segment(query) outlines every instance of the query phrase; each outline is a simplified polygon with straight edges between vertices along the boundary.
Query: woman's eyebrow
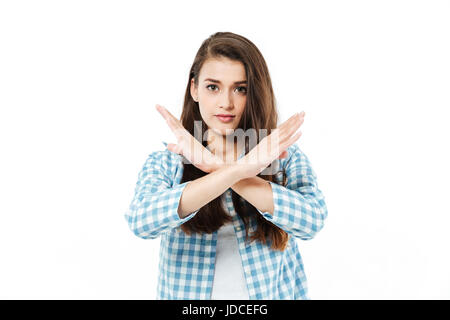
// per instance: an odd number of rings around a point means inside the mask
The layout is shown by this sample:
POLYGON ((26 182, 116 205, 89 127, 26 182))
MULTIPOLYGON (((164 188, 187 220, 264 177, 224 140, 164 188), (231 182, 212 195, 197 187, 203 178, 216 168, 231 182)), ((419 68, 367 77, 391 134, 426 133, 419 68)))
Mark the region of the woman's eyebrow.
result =
MULTIPOLYGON (((207 82, 205 81, 210 81, 216 83, 221 83, 220 81, 215 79, 209 78, 208 78, 203 81, 207 82)), ((233 83, 236 84, 241 84, 245 83, 246 85, 247 81, 245 80, 240 80, 242 81, 237 81, 233 83)))

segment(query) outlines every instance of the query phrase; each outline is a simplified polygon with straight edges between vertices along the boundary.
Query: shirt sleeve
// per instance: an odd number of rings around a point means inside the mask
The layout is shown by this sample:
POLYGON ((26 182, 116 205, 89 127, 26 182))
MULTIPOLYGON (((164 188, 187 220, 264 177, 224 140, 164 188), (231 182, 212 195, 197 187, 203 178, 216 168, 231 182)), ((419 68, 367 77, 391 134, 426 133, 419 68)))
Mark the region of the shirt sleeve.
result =
POLYGON ((200 209, 197 210, 182 218, 178 215, 178 206, 183 192, 189 181, 177 185, 173 185, 173 162, 167 152, 163 151, 157 151, 150 154, 138 175, 138 180, 136 184, 134 196, 132 201, 128 209, 125 213, 125 218, 131 230, 137 236, 144 239, 152 239, 156 238, 163 233, 179 226, 194 217, 200 209))
POLYGON ((280 185, 273 182, 269 182, 272 188, 274 208, 273 214, 258 210, 264 218, 281 228, 289 234, 303 240, 310 240, 323 228, 325 220, 328 214, 324 196, 318 187, 316 174, 311 166, 308 158, 295 143, 290 150, 290 156, 286 162, 285 168, 287 179, 286 187, 280 185))

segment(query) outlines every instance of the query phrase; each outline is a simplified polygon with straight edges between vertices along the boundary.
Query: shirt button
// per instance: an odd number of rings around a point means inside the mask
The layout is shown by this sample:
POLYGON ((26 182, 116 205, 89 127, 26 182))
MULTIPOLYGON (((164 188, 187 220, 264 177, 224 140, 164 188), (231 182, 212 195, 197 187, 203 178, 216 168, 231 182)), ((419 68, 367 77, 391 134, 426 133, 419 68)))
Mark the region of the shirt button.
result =
POLYGON ((238 231, 241 231, 242 228, 239 226, 235 229, 238 231))

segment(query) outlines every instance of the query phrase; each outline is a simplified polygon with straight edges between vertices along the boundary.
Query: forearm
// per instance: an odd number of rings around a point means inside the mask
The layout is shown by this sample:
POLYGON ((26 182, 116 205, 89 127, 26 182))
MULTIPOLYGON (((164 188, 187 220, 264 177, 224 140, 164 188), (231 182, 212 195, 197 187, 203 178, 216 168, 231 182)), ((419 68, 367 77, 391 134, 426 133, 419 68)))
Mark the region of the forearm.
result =
POLYGON ((258 209, 263 212, 268 212, 273 215, 274 208, 272 188, 269 182, 259 177, 256 176, 254 177, 242 179, 237 182, 230 187, 243 198, 251 204, 258 209))
POLYGON ((226 165, 202 177, 188 183, 182 194, 178 208, 178 213, 181 219, 202 207, 225 192, 229 188, 241 179, 241 173, 237 166, 231 165, 226 165))

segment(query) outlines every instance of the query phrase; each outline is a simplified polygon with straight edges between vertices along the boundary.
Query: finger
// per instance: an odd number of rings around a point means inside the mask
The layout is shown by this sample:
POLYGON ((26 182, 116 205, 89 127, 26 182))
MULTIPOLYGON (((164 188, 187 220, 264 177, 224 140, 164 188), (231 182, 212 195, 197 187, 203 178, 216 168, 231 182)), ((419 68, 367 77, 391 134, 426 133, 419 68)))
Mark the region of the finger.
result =
POLYGON ((283 151, 280 155, 279 158, 282 159, 287 157, 288 156, 288 152, 287 151, 283 151))
POLYGON ((174 118, 167 109, 160 105, 156 104, 156 108, 157 110, 163 117, 169 125, 170 120, 174 118))
POLYGON ((285 132, 281 132, 280 141, 282 143, 288 140, 299 128, 303 123, 304 122, 304 118, 300 118, 299 121, 295 122, 291 127, 287 128, 285 132))
POLYGON ((173 144, 169 143, 169 145, 168 143, 166 147, 169 151, 173 152, 173 144))
POLYGON ((172 131, 172 132, 176 133, 178 128, 172 119, 168 118, 167 120, 166 118, 166 121, 172 131))
POLYGON ((168 121, 168 119, 172 119, 176 122, 179 122, 179 120, 169 112, 166 108, 162 106, 157 104, 157 108, 166 120, 168 121))
POLYGON ((178 146, 178 145, 170 143, 167 145, 167 149, 170 151, 174 153, 181 154, 180 150, 178 146))
POLYGON ((283 127, 281 128, 280 129, 279 135, 280 143, 284 142, 291 137, 294 132, 296 132, 299 127, 303 124, 304 120, 304 111, 300 112, 302 113, 298 113, 290 119, 290 122, 285 123, 283 127))
MULTIPOLYGON (((304 118, 302 115, 298 114, 294 117, 280 129, 280 133, 281 135, 285 135, 286 134, 290 136, 292 133, 292 128, 299 124, 303 123, 304 119, 304 118)), ((297 126, 296 128, 298 128, 297 126)))
POLYGON ((294 114, 294 115, 287 119, 287 120, 277 127, 280 131, 281 130, 286 127, 289 126, 290 123, 297 117, 298 117, 298 114, 294 114))
POLYGON ((177 121, 171 118, 169 118, 169 119, 167 122, 171 128, 178 141, 184 136, 191 136, 189 132, 177 121))
POLYGON ((302 134, 302 133, 300 130, 299 132, 290 138, 286 144, 285 148, 283 145, 283 149, 286 149, 296 142, 300 137, 302 134))
POLYGON ((296 132, 299 127, 303 124, 304 120, 303 118, 298 118, 298 120, 293 123, 292 124, 289 128, 288 126, 284 132, 281 132, 281 139, 288 138, 295 132, 296 132))
POLYGON ((156 108, 157 110, 163 117, 167 122, 168 119, 168 114, 166 109, 161 106, 157 104, 156 103, 156 108))
POLYGON ((172 115, 165 109, 161 109, 162 113, 163 115, 164 113, 164 119, 165 117, 166 121, 174 132, 177 130, 179 130, 184 131, 185 129, 179 120, 172 115))
POLYGON ((289 127, 298 119, 304 118, 305 113, 303 110, 301 113, 297 113, 292 116, 278 127, 281 130, 287 127, 289 127))

